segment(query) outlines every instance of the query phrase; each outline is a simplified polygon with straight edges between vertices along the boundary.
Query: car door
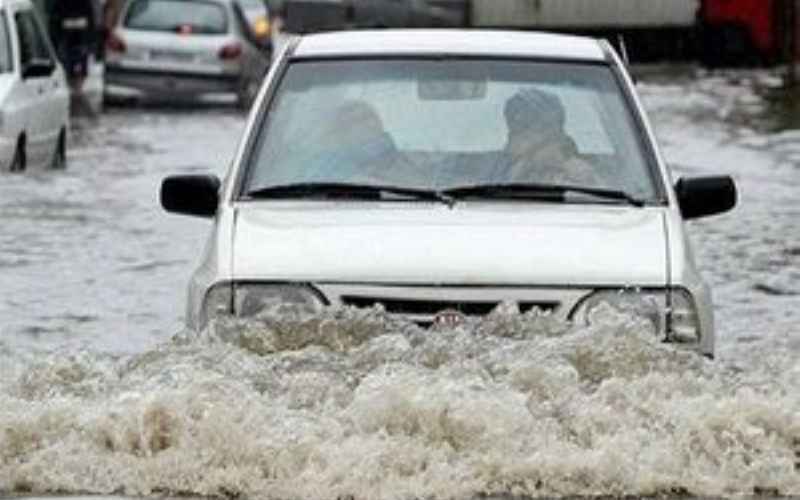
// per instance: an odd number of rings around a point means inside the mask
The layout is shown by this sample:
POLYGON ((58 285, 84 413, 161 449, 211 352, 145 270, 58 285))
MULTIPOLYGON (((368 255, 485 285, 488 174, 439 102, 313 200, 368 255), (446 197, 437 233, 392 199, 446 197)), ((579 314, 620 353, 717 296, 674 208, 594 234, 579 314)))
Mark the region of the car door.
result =
POLYGON ((13 13, 10 17, 5 8, 0 7, 0 96, 2 96, 2 104, 0 124, 0 148, 2 155, 0 159, 0 171, 8 167, 16 150, 16 146, 24 126, 23 122, 25 113, 26 98, 19 74, 19 66, 16 60, 15 31, 9 21, 13 19, 13 13))
POLYGON ((52 89, 52 77, 56 67, 45 42, 38 30, 33 11, 29 8, 22 8, 13 13, 16 28, 18 47, 18 64, 22 81, 20 86, 21 108, 24 118, 27 157, 30 163, 40 164, 46 162, 54 147, 58 132, 53 130, 54 118, 48 116, 49 106, 48 99, 52 89), (48 62, 52 64, 53 70, 47 74, 41 71, 32 71, 36 68, 45 66, 48 62))
POLYGON ((44 93, 46 111, 43 116, 46 138, 46 142, 50 144, 48 151, 52 152, 59 138, 60 131, 66 128, 69 120, 70 94, 64 71, 57 57, 56 52, 51 43, 44 23, 35 10, 28 11, 35 32, 37 57, 44 61, 53 68, 52 72, 43 77, 44 93))

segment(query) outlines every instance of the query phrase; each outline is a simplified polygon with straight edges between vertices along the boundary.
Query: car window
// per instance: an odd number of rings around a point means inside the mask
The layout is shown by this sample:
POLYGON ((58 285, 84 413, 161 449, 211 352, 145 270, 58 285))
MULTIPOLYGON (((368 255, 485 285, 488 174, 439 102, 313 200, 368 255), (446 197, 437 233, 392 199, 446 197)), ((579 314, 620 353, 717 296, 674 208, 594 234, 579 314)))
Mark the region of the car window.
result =
POLYGON ((4 11, 0 10, 0 73, 5 73, 13 70, 11 47, 11 43, 7 23, 6 15, 4 11))
POLYGON ((34 60, 51 60, 51 55, 50 50, 34 15, 32 11, 25 10, 15 13, 15 18, 17 26, 19 47, 20 47, 20 61, 21 67, 24 67, 34 60))
POLYGON ((125 18, 124 24, 128 29, 203 34, 223 34, 228 32, 228 16, 224 7, 216 3, 211 2, 178 0, 135 0, 128 9, 125 18))
POLYGON ((265 3, 261 0, 238 0, 243 9, 248 10, 260 10, 266 12, 267 8, 265 3))
POLYGON ((354 182, 369 177, 410 187, 445 188, 484 182, 557 182, 561 168, 568 173, 573 166, 587 173, 585 181, 569 176, 560 182, 618 189, 649 199, 656 195, 655 178, 642 150, 640 136, 612 69, 603 65, 569 63, 455 59, 443 61, 421 60, 396 60, 298 61, 289 66, 252 160, 247 190, 270 185, 308 181, 354 182), (520 177, 527 168, 531 176, 520 177))

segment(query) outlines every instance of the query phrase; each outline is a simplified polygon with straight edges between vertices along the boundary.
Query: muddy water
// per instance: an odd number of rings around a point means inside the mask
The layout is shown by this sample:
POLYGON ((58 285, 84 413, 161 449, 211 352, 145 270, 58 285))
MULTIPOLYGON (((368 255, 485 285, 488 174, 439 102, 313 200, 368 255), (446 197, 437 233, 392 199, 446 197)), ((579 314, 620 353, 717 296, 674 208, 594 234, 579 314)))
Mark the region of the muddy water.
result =
POLYGON ((317 316, 267 314, 252 323, 223 322, 202 333, 180 330, 184 284, 208 229, 207 222, 165 215, 157 207, 157 185, 166 173, 226 169, 243 124, 242 116, 223 110, 180 111, 122 110, 79 126, 66 173, 3 177, 0 192, 0 264, 3 292, 0 310, 0 492, 178 493, 289 499, 462 498, 477 495, 800 495, 800 329, 800 226, 796 194, 800 185, 800 133, 774 124, 775 75, 754 72, 717 75, 657 75, 639 84, 664 150, 677 175, 732 173, 741 187, 741 204, 733 213, 690 225, 698 261, 714 290, 719 337, 717 361, 711 362, 655 342, 649 329, 635 319, 609 310, 593 329, 581 329, 535 314, 524 316, 502 311, 459 329, 431 332, 387 318, 382 311, 329 310, 317 316))

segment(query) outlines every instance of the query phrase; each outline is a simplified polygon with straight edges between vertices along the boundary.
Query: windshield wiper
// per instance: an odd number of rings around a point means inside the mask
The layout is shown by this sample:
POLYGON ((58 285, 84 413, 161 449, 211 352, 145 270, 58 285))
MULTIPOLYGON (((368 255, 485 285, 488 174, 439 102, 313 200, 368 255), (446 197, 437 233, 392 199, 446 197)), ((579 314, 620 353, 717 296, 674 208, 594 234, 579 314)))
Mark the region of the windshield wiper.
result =
POLYGON ((507 183, 505 184, 485 184, 464 186, 447 189, 442 191, 443 195, 450 196, 456 199, 462 198, 475 197, 499 199, 524 199, 560 202, 566 201, 566 196, 571 193, 584 194, 599 198, 620 201, 638 207, 645 206, 645 201, 637 198, 623 191, 608 189, 569 185, 528 183, 507 183))
POLYGON ((351 199, 383 200, 386 195, 393 195, 420 200, 441 202, 452 207, 454 201, 452 197, 438 191, 394 186, 350 183, 322 182, 304 182, 263 187, 247 192, 246 197, 254 199, 287 199, 298 198, 351 199))

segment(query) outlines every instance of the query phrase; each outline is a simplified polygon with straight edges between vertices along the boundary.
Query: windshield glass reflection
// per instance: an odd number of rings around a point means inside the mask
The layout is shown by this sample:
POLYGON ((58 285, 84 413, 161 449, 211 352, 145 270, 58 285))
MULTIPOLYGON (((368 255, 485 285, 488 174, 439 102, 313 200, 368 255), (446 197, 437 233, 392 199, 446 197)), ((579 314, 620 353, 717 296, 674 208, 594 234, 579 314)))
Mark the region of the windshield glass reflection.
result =
POLYGON ((610 68, 599 65, 571 63, 456 59, 448 60, 348 60, 295 62, 288 68, 255 153, 245 192, 278 185, 306 182, 342 182, 385 185, 441 190, 477 184, 532 183, 582 186, 618 190, 643 199, 652 199, 657 191, 627 107, 610 68))

